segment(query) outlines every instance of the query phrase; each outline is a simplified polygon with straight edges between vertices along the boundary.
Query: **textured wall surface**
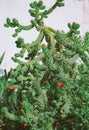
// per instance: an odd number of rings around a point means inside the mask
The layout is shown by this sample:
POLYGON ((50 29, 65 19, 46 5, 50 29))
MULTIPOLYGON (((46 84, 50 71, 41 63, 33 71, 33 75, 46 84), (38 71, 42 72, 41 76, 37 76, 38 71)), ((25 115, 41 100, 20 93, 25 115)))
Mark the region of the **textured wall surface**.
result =
MULTIPOLYGON (((2 0, 2 2, 0 4, 0 40, 0 56, 4 51, 6 52, 4 60, 0 68, 9 70, 10 68, 15 66, 15 65, 11 59, 11 58, 14 54, 14 53, 18 51, 16 47, 14 41, 17 40, 13 38, 12 35, 12 33, 15 31, 12 29, 6 28, 2 25, 5 23, 5 19, 8 17, 13 18, 15 17, 16 18, 24 25, 28 25, 31 19, 31 18, 28 12, 29 7, 29 3, 33 1, 34 0, 23 0, 25 1, 19 0, 14 0, 16 1, 10 0, 2 0)), ((51 26, 56 29, 63 30, 67 31, 68 30, 67 25, 68 22, 77 22, 81 25, 80 29, 81 33, 82 36, 87 31, 89 31, 89 0, 64 0, 65 2, 65 6, 61 8, 57 8, 53 13, 49 15, 48 19, 45 19, 45 24, 49 26, 51 26)), ((24 37, 24 38, 26 42, 30 42, 35 39, 38 33, 34 30, 30 31, 32 32, 20 32, 22 33, 18 36, 24 37)), ((48 8, 56 1, 54 0, 43 0, 47 7, 48 8)))

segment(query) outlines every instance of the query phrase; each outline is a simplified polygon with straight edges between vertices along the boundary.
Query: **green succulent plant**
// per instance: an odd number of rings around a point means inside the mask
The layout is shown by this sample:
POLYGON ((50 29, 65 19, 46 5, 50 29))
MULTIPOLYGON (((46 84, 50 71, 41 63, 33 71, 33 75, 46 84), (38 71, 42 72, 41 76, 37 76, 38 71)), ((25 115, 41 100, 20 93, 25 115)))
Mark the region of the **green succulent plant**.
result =
MULTIPOLYGON (((32 17, 31 23, 27 26, 21 25, 19 21, 15 18, 11 20, 10 17, 6 19, 5 27, 10 27, 15 28, 15 32, 12 37, 17 37, 17 40, 15 41, 16 47, 20 49, 19 53, 16 53, 11 59, 18 65, 12 69, 4 75, 0 77, 0 127, 4 130, 47 130, 89 130, 89 70, 89 32, 86 32, 84 37, 81 37, 79 30, 80 25, 74 22, 68 24, 69 31, 66 34, 64 31, 56 30, 51 27, 45 26, 44 19, 48 17, 48 14, 52 13, 56 7, 60 7, 64 6, 64 0, 56 0, 53 6, 47 9, 42 0, 37 1, 39 2, 35 1, 29 4, 30 6, 29 12, 32 17), (38 37, 33 41, 26 44, 24 38, 18 37, 18 33, 19 33, 23 30, 29 31, 34 28, 39 32, 38 37), (45 40, 45 43, 42 41, 45 40)), ((1 60, 2 62, 3 56, 2 54, 1 60)))

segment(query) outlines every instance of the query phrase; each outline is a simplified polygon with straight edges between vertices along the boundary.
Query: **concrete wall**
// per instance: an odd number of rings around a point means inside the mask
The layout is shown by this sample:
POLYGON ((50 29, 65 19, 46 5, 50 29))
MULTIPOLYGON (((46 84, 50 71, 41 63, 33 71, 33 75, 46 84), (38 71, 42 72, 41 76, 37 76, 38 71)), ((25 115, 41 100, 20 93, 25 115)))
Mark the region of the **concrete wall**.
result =
MULTIPOLYGON (((35 0, 1 0, 2 1, 0 4, 0 56, 4 51, 6 52, 4 60, 2 64, 1 66, 0 64, 0 68, 9 70, 9 69, 14 67, 15 65, 15 64, 11 59, 11 58, 18 50, 15 46, 14 40, 15 42, 16 38, 14 39, 12 36, 12 35, 14 32, 14 30, 10 28, 6 28, 2 25, 5 23, 5 19, 8 17, 12 18, 16 18, 24 25, 28 25, 31 19, 31 18, 28 12, 29 8, 29 3, 35 0)), ((69 22, 77 22, 81 25, 80 29, 82 37, 86 31, 89 31, 89 0, 64 0, 65 4, 65 6, 61 8, 57 8, 53 13, 49 15, 48 19, 45 19, 45 23, 47 26, 51 26, 56 29, 68 31, 67 24, 69 22)), ((38 33, 34 30, 30 31, 32 32, 27 31, 29 32, 23 31, 25 32, 21 32, 19 36, 23 37, 24 38, 26 42, 30 42, 35 39, 38 33)), ((56 1, 54 0, 43 0, 47 7, 48 8, 56 1)))

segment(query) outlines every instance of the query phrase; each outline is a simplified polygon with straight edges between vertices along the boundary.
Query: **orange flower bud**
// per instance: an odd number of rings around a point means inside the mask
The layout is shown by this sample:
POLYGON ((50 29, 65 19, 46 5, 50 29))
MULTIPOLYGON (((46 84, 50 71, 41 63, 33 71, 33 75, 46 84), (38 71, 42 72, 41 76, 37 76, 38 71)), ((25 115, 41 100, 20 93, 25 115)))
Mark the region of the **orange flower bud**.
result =
POLYGON ((28 127, 29 126, 26 122, 24 125, 24 127, 28 127))
POLYGON ((14 86, 9 86, 9 90, 12 91, 14 90, 14 86))
POLYGON ((60 82, 56 85, 59 87, 63 87, 63 83, 61 82, 60 82))
POLYGON ((45 46, 44 42, 43 44, 42 42, 41 46, 45 46))

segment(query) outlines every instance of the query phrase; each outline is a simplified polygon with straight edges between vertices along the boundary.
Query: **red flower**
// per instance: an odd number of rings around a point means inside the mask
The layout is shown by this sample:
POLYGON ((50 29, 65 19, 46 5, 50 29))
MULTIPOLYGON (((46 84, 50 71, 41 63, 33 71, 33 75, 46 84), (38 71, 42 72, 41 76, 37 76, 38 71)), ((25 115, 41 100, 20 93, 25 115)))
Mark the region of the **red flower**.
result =
POLYGON ((60 82, 56 85, 59 87, 63 87, 63 83, 61 82, 60 82))
POLYGON ((14 86, 9 86, 9 90, 12 91, 14 90, 14 86))
POLYGON ((41 46, 45 46, 44 42, 43 44, 42 42, 41 46))
POLYGON ((24 127, 28 127, 29 126, 27 122, 26 124, 25 122, 24 127))

